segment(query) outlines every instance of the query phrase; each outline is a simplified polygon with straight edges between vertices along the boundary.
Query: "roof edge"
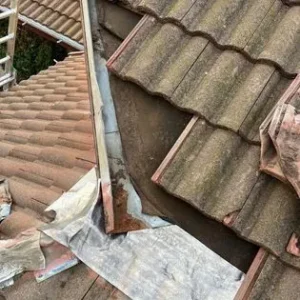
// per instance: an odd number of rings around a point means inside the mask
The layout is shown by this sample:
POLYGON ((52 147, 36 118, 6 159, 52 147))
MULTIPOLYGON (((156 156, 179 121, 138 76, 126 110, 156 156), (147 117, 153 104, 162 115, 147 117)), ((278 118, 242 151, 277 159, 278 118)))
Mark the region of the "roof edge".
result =
MULTIPOLYGON (((38 22, 35 21, 21 14, 19 14, 18 19, 22 22, 23 22, 40 31, 54 38, 55 40, 60 41, 65 44, 71 47, 75 50, 83 51, 84 50, 84 46, 76 41, 74 41, 74 40, 47 27, 38 22)), ((8 10, 6 7, 0 6, 0 11, 4 11, 8 10)))

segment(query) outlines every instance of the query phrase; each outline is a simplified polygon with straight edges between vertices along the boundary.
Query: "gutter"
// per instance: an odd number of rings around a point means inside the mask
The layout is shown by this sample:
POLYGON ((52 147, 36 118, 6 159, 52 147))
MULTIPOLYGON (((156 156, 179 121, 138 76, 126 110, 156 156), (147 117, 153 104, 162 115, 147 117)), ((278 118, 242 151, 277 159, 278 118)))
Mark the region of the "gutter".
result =
POLYGON ((105 61, 101 55, 103 48, 101 37, 98 30, 98 23, 97 8, 95 0, 81 0, 82 16, 82 24, 86 49, 85 54, 88 73, 90 99, 93 118, 93 123, 98 166, 97 171, 98 178, 101 179, 101 190, 105 220, 106 233, 121 233, 148 228, 156 228, 170 225, 160 218, 143 214, 141 200, 134 187, 131 182, 130 177, 126 169, 125 160, 123 155, 121 138, 118 126, 114 104, 111 93, 109 80, 109 76, 105 61))
MULTIPOLYGON (((18 19, 23 23, 27 24, 32 27, 50 36, 56 40, 61 42, 69 46, 75 50, 83 51, 84 50, 84 46, 78 42, 70 38, 51 29, 27 17, 19 13, 18 19)), ((0 7, 0 11, 4 12, 8 10, 8 8, 1 6, 0 7)))

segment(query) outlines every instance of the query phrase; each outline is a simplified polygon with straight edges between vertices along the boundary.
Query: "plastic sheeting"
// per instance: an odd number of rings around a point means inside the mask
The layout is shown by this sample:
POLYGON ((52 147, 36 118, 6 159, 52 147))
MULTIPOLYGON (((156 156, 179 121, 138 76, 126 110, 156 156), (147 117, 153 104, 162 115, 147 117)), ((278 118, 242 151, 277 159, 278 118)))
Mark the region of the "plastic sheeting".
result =
POLYGON ((105 234, 101 203, 98 199, 98 186, 95 172, 91 172, 52 205, 47 210, 56 212, 56 217, 53 223, 46 225, 41 228, 43 232, 64 245, 70 248, 77 257, 92 269, 132 299, 146 300, 161 299, 184 300, 205 299, 233 299, 243 279, 243 273, 231 265, 177 226, 172 225, 154 229, 148 229, 131 232, 127 234, 111 235, 105 234))
POLYGON ((0 241, 0 286, 4 287, 13 283, 13 277, 25 271, 29 271, 38 270, 45 268, 45 259, 42 251, 40 247, 40 239, 41 233, 35 229, 30 229, 22 233, 14 239, 4 240, 0 241))
POLYGON ((275 177, 284 182, 292 185, 300 198, 300 100, 299 89, 298 91, 293 88, 294 82, 287 92, 280 100, 272 112, 267 118, 260 128, 260 135, 262 144, 261 153, 261 170, 275 177))
POLYGON ((12 198, 9 191, 9 188, 7 179, 0 179, 0 222, 4 220, 7 216, 9 216, 11 212, 12 198))

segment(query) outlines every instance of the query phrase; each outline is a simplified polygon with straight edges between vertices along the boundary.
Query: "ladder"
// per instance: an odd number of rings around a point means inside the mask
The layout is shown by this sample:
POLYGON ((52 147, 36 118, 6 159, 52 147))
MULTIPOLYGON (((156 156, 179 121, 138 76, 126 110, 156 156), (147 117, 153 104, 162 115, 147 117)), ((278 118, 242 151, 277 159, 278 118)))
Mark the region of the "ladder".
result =
POLYGON ((16 77, 16 73, 13 66, 13 61, 15 49, 16 36, 17 30, 18 18, 19 0, 10 0, 10 8, 5 8, 5 9, 1 7, 2 12, 0 12, 0 20, 8 19, 8 31, 6 36, 0 38, 0 45, 7 43, 6 44, 6 54, 4 58, 0 58, 0 88, 7 89, 9 85, 12 85, 15 81, 16 77))

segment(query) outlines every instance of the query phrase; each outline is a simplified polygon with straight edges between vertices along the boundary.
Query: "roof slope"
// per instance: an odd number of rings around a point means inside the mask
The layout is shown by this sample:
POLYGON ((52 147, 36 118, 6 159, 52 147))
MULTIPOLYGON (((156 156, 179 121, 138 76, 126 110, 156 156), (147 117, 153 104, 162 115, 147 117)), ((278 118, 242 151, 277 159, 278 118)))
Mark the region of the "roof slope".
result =
POLYGON ((44 220, 42 216, 45 208, 54 201, 64 192, 70 189, 95 163, 92 131, 87 88, 87 80, 84 56, 72 54, 63 61, 36 75, 14 87, 9 92, 0 92, 0 176, 9 178, 9 184, 14 203, 13 212, 0 226, 0 231, 3 236, 13 237, 21 231, 38 224, 44 220))
POLYGON ((249 300, 279 299, 284 299, 295 300, 299 299, 300 287, 298 283, 300 278, 300 272, 292 268, 288 267, 273 256, 269 255, 265 264, 249 296, 249 300))
POLYGON ((181 108, 195 113, 207 119, 210 123, 236 131, 250 140, 258 141, 258 128, 268 112, 291 82, 274 66, 257 61, 252 63, 243 55, 235 51, 229 50, 220 50, 208 40, 200 36, 195 37, 188 35, 177 26, 172 24, 161 24, 152 17, 148 17, 144 22, 141 28, 130 42, 120 57, 114 61, 110 69, 123 78, 131 80, 139 84, 152 94, 161 95, 175 105, 181 108))
POLYGON ((269 61, 282 67, 288 72, 293 73, 299 69, 299 65, 300 57, 297 48, 299 44, 300 38, 299 28, 300 24, 300 7, 290 7, 283 3, 287 1, 273 0, 254 0, 250 1, 240 0, 219 0, 215 1, 203 0, 173 0, 169 1, 151 0, 129 0, 130 3, 139 10, 149 13, 157 17, 164 22, 171 22, 179 25, 186 31, 194 35, 202 34, 220 46, 237 50, 244 53, 253 59, 257 59, 269 61))
POLYGON ((154 181, 170 193, 189 203, 205 214, 230 226, 241 236, 272 251, 272 253, 294 267, 300 268, 299 258, 286 252, 286 248, 293 233, 298 233, 299 221, 300 203, 292 189, 277 180, 259 172, 260 144, 258 133, 259 126, 291 83, 299 68, 299 49, 300 17, 299 6, 289 6, 278 0, 272 1, 188 1, 154 1, 146 0, 133 2, 144 5, 144 10, 151 11, 157 18, 146 16, 139 24, 108 63, 109 69, 122 78, 136 83, 152 94, 161 96, 180 108, 192 112, 197 115, 190 123, 153 177, 154 181), (221 30, 217 38, 207 25, 203 30, 192 30, 182 20, 200 4, 202 10, 194 14, 193 22, 206 20, 216 31, 221 30), (238 35, 246 36, 245 27, 252 30, 246 43, 249 48, 228 42, 239 41, 238 35), (248 16, 260 16, 261 10, 265 12, 264 16, 251 25, 244 26, 246 21, 254 21, 248 16), (278 13, 279 19, 269 18, 269 14, 275 6, 281 8, 278 13), (231 32, 227 23, 233 15, 236 23, 231 32), (218 19, 213 17, 218 9, 224 13, 223 18, 218 19), (189 2, 190 7, 181 15, 177 13, 189 2), (258 55, 254 55, 249 49, 259 49, 258 55), (269 10, 262 10, 262 5, 270 4, 269 10), (205 14, 200 18, 196 18, 201 12, 205 14), (226 23, 219 24, 221 19, 226 23), (230 12, 230 17, 224 14, 230 12), (155 10, 160 6, 162 10, 155 10))
MULTIPOLYGON (((23 15, 51 29, 72 39, 73 40, 83 44, 83 34, 81 24, 81 13, 80 4, 79 0, 20 0, 19 12, 23 15)), ((0 0, 0 5, 8 8, 10 4, 10 0, 0 0)))

